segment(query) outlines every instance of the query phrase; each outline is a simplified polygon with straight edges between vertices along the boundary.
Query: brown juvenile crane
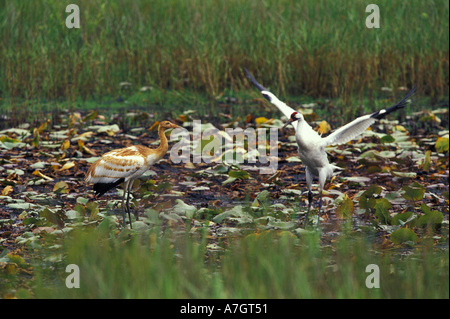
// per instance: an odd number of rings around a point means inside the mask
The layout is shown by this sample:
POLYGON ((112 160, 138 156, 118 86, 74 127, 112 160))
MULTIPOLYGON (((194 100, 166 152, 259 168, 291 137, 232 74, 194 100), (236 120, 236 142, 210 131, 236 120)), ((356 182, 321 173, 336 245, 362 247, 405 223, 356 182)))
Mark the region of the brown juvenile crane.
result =
MULTIPOLYGON (((123 223, 126 223, 125 207, 124 203, 126 195, 126 208, 128 215, 130 224, 130 228, 132 228, 131 218, 129 204, 129 199, 133 181, 145 173, 151 166, 162 158, 168 150, 168 142, 165 133, 165 129, 178 128, 179 126, 168 121, 162 121, 158 127, 158 134, 161 141, 159 147, 153 149, 140 145, 136 145, 107 152, 90 167, 85 177, 85 183, 94 183, 93 188, 96 198, 98 198, 110 190, 115 188, 122 183, 124 186, 122 201, 123 223)), ((135 212, 136 220, 138 218, 135 212)))

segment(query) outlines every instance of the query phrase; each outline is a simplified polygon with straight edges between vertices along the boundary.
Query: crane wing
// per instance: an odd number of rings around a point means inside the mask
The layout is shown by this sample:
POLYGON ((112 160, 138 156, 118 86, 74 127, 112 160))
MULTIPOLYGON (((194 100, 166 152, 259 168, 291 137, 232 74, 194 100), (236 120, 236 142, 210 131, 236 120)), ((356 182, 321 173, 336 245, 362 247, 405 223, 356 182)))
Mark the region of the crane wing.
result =
POLYGON ((380 110, 371 114, 365 115, 360 117, 340 128, 328 136, 323 138, 322 142, 324 147, 330 145, 338 144, 342 144, 347 142, 355 138, 364 131, 370 126, 378 120, 381 119, 390 113, 404 107, 408 102, 408 101, 416 92, 416 87, 413 87, 408 93, 401 101, 394 105, 386 109, 380 110))
MULTIPOLYGON (((243 68, 251 82, 258 88, 262 94, 264 98, 265 98, 279 109, 288 119, 291 117, 292 113, 297 112, 296 110, 290 107, 283 102, 281 101, 272 93, 266 88, 256 81, 250 72, 245 68, 243 68)), ((297 128, 296 121, 291 123, 296 130, 297 128)))
POLYGON ((90 182, 95 184, 100 183, 115 183, 122 178, 125 181, 139 170, 144 167, 146 163, 146 159, 140 154, 135 146, 132 146, 127 148, 111 151, 105 154, 91 166, 86 175, 85 181, 90 182))
POLYGON ((377 120, 370 115, 366 115, 361 117, 360 117, 340 128, 328 136, 322 139, 322 143, 324 147, 331 145, 343 144, 355 138, 373 124, 377 120))

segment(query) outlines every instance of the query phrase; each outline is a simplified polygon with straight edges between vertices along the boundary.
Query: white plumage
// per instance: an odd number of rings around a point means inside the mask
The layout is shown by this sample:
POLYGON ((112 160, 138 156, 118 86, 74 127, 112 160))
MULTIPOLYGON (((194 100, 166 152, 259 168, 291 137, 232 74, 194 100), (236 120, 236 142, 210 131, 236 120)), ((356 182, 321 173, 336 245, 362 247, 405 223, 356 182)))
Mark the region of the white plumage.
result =
POLYGON ((332 178, 334 169, 341 169, 329 163, 325 149, 329 145, 343 144, 355 138, 359 135, 375 122, 388 114, 405 106, 408 99, 412 97, 415 93, 416 89, 415 87, 398 103, 388 108, 366 115, 359 117, 353 121, 338 129, 326 137, 321 137, 304 119, 303 115, 281 101, 272 93, 256 81, 246 68, 244 69, 252 83, 260 90, 262 95, 270 102, 276 106, 289 120, 285 126, 291 123, 296 132, 295 136, 298 147, 298 154, 305 168, 308 191, 308 209, 306 217, 305 225, 307 225, 308 216, 312 200, 312 182, 314 176, 318 176, 320 197, 318 219, 320 215, 322 200, 322 193, 326 180, 332 178))

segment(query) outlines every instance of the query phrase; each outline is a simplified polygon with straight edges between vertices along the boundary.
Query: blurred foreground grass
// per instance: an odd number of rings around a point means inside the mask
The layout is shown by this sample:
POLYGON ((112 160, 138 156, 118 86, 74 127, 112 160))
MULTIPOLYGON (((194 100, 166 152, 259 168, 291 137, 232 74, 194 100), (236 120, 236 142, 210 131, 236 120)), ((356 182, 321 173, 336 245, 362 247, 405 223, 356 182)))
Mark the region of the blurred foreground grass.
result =
MULTIPOLYGON (((39 259, 35 267, 37 288, 33 292, 35 298, 279 298, 449 298, 449 279, 448 275, 449 259, 448 252, 424 246, 414 248, 416 253, 409 255, 408 250, 377 251, 364 235, 344 235, 330 245, 321 245, 318 233, 305 234, 298 238, 287 231, 267 231, 233 239, 226 243, 229 247, 224 251, 210 249, 210 239, 203 235, 196 239, 187 234, 181 235, 170 234, 167 230, 161 235, 161 229, 152 228, 149 232, 130 237, 122 232, 119 238, 111 238, 107 232, 100 231, 101 227, 94 230, 74 231, 67 236, 63 249, 65 256, 61 261, 49 263, 39 259), (80 270, 80 289, 68 289, 64 284, 69 273, 64 272, 67 264, 77 264, 80 270), (380 272, 380 288, 366 288, 366 279, 372 272, 366 272, 366 267, 371 264, 378 265, 380 272)), ((47 260, 55 260, 54 252, 49 254, 47 260)))

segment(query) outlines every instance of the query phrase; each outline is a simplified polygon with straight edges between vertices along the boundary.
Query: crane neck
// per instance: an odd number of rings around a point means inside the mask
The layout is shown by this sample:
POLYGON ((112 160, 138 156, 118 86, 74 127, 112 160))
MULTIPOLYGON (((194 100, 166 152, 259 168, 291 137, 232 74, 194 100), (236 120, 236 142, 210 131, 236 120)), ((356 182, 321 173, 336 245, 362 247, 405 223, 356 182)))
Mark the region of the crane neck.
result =
POLYGON ((303 128, 304 123, 307 123, 303 120, 305 119, 298 119, 296 123, 294 123, 296 130, 297 131, 301 130, 302 126, 303 128))
POLYGON ((164 155, 168 150, 168 142, 167 138, 165 134, 165 129, 159 125, 158 128, 158 133, 160 140, 160 144, 157 150, 158 153, 162 153, 164 155))

